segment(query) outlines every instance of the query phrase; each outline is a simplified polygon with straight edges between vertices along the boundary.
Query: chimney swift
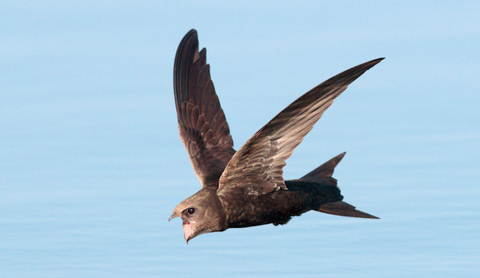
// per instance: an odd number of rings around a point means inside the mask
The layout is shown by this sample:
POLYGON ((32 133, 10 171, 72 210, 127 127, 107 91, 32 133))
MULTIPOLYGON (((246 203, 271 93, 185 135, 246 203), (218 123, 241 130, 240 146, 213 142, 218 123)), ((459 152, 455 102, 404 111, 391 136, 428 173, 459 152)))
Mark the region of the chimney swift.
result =
POLYGON ((355 209, 355 207, 343 201, 336 179, 332 177, 334 169, 346 153, 338 155, 299 179, 291 180, 283 180, 283 169, 285 162, 329 106, 352 82, 383 59, 379 58, 359 65, 343 72, 318 85, 300 97, 284 109, 257 132, 237 152, 233 148, 233 142, 225 116, 211 80, 209 66, 206 62, 206 51, 204 47, 199 53, 197 31, 192 29, 184 37, 180 43, 174 60, 174 92, 180 138, 186 148, 195 173, 202 185, 202 189, 176 206, 170 218, 182 217, 184 236, 186 242, 200 234, 223 231, 229 228, 240 228, 267 224, 282 225, 287 223, 291 218, 312 210, 336 215, 365 218, 378 218, 355 209))

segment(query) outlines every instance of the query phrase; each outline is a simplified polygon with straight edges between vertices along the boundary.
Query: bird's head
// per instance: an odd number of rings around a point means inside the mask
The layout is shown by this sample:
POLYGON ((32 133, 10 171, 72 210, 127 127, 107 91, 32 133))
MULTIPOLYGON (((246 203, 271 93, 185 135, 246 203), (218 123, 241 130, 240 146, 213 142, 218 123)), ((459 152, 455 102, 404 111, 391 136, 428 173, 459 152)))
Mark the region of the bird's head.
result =
POLYGON ((193 238, 200 234, 218 231, 222 231, 226 229, 226 218, 223 209, 215 191, 203 189, 180 203, 174 210, 169 220, 177 217, 181 217, 183 222, 182 224, 186 243, 193 238))

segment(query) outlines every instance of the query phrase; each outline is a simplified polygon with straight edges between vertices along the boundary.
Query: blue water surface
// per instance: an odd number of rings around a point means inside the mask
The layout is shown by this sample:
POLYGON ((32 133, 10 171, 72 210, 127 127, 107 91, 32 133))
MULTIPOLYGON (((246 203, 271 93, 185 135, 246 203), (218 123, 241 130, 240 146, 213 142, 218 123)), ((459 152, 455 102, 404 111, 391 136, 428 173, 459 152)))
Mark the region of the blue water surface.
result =
POLYGON ((0 3, 0 21, 5 28, 0 37, 0 277, 391 277, 480 277, 480 112, 479 5, 472 2, 374 2, 368 3, 278 2, 276 6, 250 1, 239 3, 186 3, 57 1, 40 4, 33 1, 0 3), (191 28, 198 28, 201 47, 207 47, 212 77, 231 128, 236 149, 284 107, 318 83, 354 65, 385 55, 386 59, 355 82, 339 97, 286 163, 285 178, 298 178, 344 150, 348 153, 334 172, 346 201, 371 214, 379 216, 380 220, 351 219, 311 211, 279 227, 271 225, 202 235, 185 244, 180 219, 167 221, 175 205, 201 188, 177 132, 172 83, 173 58, 180 39, 191 28))

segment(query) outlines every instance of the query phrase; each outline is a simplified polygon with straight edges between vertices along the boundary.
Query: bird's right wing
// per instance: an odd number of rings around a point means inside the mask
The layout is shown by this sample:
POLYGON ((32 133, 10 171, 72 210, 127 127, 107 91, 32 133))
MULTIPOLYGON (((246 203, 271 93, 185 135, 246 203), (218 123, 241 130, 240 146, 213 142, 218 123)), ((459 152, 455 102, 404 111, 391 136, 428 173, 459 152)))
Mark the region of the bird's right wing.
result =
POLYGON ((380 62, 384 58, 380 58, 362 64, 345 71, 325 81, 302 96, 288 106, 262 128, 241 147, 231 159, 221 177, 218 194, 226 194, 235 187, 243 187, 245 194, 256 196, 281 189, 287 190, 283 177, 283 168, 286 164, 285 160, 289 158, 295 149, 320 118, 323 113, 346 88, 351 83, 366 71, 380 62))

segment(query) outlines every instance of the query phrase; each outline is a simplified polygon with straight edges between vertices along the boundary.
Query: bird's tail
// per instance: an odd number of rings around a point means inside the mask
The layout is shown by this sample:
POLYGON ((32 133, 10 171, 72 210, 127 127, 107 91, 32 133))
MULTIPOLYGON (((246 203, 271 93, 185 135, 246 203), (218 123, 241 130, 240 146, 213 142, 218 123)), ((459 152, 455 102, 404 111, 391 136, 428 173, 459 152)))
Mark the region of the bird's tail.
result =
MULTIPOLYGON (((336 181, 332 176, 335 168, 345 155, 345 152, 344 152, 331 159, 309 173, 301 178, 302 180, 319 183, 325 184, 329 184, 333 186, 337 186, 336 181)), ((369 214, 355 209, 355 207, 345 202, 340 201, 335 202, 327 203, 321 206, 318 210, 320 212, 336 215, 343 216, 363 218, 369 218, 378 219, 378 217, 369 214)))

